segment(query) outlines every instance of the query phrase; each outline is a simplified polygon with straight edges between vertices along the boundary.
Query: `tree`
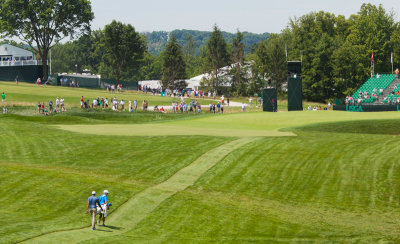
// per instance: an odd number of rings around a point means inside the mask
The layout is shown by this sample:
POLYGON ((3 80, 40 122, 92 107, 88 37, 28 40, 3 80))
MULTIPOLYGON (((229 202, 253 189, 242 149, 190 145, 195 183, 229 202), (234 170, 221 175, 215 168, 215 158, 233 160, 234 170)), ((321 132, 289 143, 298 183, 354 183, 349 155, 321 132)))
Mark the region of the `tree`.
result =
POLYGON ((369 67, 365 61, 365 51, 362 45, 352 45, 348 42, 347 42, 335 51, 332 57, 333 63, 333 71, 334 83, 332 87, 333 92, 335 97, 339 97, 350 96, 360 87, 365 80, 369 73, 369 67))
POLYGON ((186 36, 186 42, 184 46, 184 53, 187 70, 187 76, 190 77, 194 75, 194 71, 195 67, 194 68, 195 62, 195 42, 192 35, 188 34, 186 36))
POLYGON ((167 44, 165 49, 162 54, 163 65, 162 68, 162 83, 164 88, 173 89, 176 81, 183 80, 185 78, 186 66, 183 52, 175 37, 172 35, 168 43, 167 44))
POLYGON ((15 36, 27 43, 36 51, 43 63, 44 75, 44 79, 47 79, 48 73, 47 61, 50 48, 66 37, 74 38, 90 30, 90 23, 94 17, 89 0, 0 0, 0 31, 7 36, 15 36))
POLYGON ((244 62, 244 57, 245 45, 242 43, 243 39, 243 34, 238 30, 235 38, 233 38, 232 43, 232 56, 234 63, 235 67, 234 72, 234 80, 233 78, 235 84, 232 84, 232 86, 237 88, 237 94, 239 95, 243 95, 245 94, 244 81, 243 75, 241 68, 243 66, 244 62))
MULTIPOLYGON (((103 43, 104 43, 105 54, 103 58, 104 64, 102 68, 103 72, 108 73, 111 68, 114 77, 118 83, 123 73, 128 71, 132 71, 135 66, 139 71, 140 63, 143 58, 146 47, 145 39, 137 33, 132 25, 126 25, 120 22, 113 20, 111 24, 105 26, 103 43)), ((133 74, 124 74, 127 76, 131 76, 133 74)))
POLYGON ((342 44, 337 34, 337 17, 333 14, 321 11, 316 13, 315 12, 302 16, 297 20, 292 20, 290 24, 292 32, 292 44, 289 56, 295 60, 302 60, 303 93, 305 98, 315 101, 323 101, 328 98, 332 98, 334 94, 332 90, 333 82, 333 62, 331 58, 335 50, 342 44))
POLYGON ((364 61, 366 65, 370 65, 369 59, 374 52, 375 64, 375 71, 380 73, 385 72, 391 72, 390 56, 393 49, 391 41, 392 35, 396 28, 393 13, 387 12, 381 5, 377 6, 370 4, 363 4, 355 20, 353 25, 350 29, 351 32, 347 38, 347 40, 353 45, 361 45, 364 49, 364 61))
POLYGON ((223 37, 222 33, 216 25, 215 26, 210 38, 207 43, 207 50, 206 69, 212 72, 213 77, 212 86, 218 93, 219 91, 219 83, 220 85, 219 76, 220 68, 228 65, 230 61, 230 56, 228 50, 228 45, 223 37))

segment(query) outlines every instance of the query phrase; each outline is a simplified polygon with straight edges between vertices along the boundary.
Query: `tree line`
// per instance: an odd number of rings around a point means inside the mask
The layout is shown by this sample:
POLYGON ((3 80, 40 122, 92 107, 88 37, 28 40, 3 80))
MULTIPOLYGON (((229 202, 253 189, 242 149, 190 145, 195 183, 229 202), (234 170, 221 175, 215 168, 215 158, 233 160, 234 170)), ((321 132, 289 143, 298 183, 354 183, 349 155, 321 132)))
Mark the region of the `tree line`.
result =
POLYGON ((262 89, 267 86, 276 86, 281 93, 285 90, 287 60, 297 60, 302 61, 303 92, 306 99, 314 101, 323 101, 350 95, 364 82, 371 72, 371 55, 374 55, 375 73, 392 73, 392 63, 400 64, 400 24, 394 20, 394 13, 384 9, 382 5, 363 4, 359 12, 348 17, 322 11, 309 13, 298 18, 290 19, 288 27, 278 34, 272 34, 265 40, 246 47, 244 40, 246 33, 237 32, 229 38, 215 25, 209 37, 199 47, 197 37, 189 32, 184 36, 179 32, 170 34, 166 37, 164 32, 152 37, 166 43, 159 56, 149 52, 148 36, 138 33, 132 25, 122 23, 115 20, 100 30, 90 30, 90 23, 94 16, 91 10, 90 1, 84 0, 61 0, 57 1, 45 0, 0 0, 0 32, 5 36, 17 36, 25 43, 32 47, 40 58, 46 60, 51 56, 53 72, 71 72, 88 70, 109 79, 133 81, 142 80, 161 80, 165 88, 174 88, 184 86, 183 80, 204 73, 210 74, 201 83, 202 89, 244 96, 251 96, 256 93, 260 94, 262 89), (68 36, 71 40, 64 43, 59 42, 68 36))

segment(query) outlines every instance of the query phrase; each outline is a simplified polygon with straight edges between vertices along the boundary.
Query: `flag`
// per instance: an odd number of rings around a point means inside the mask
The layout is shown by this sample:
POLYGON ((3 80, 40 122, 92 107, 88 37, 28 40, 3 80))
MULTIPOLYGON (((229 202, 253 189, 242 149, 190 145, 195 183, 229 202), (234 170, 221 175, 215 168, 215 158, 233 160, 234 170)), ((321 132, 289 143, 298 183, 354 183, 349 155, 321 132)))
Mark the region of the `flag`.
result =
POLYGON ((374 57, 373 52, 371 58, 371 63, 374 63, 374 57))

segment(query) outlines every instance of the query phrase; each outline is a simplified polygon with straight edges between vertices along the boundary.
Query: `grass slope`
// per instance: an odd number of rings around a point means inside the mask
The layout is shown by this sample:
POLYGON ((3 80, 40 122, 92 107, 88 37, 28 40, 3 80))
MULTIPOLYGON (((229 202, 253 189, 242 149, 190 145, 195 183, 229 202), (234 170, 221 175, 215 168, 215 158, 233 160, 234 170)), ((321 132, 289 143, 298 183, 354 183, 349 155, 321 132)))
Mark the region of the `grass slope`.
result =
POLYGON ((56 242, 71 243, 98 238, 101 242, 105 238, 116 235, 120 235, 132 228, 141 221, 164 201, 176 193, 185 189, 194 183, 198 178, 215 165, 224 157, 234 150, 254 140, 253 138, 243 138, 223 145, 212 150, 203 155, 191 164, 179 171, 170 178, 162 183, 148 188, 137 194, 127 202, 110 217, 108 222, 112 225, 122 226, 109 231, 109 227, 101 228, 99 233, 91 231, 87 229, 60 232, 56 232, 48 235, 44 235, 28 241, 34 243, 51 243, 56 242))
POLYGON ((252 113, 212 116, 160 115, 152 113, 140 113, 133 115, 107 113, 86 113, 76 110, 63 115, 47 116, 0 115, 0 200, 3 204, 0 234, 0 243, 12 243, 28 240, 35 242, 39 240, 54 242, 54 235, 63 241, 87 243, 207 243, 211 242, 310 243, 400 243, 400 215, 398 211, 400 204, 400 171, 398 139, 399 130, 398 113, 297 112, 293 113, 252 113), (89 217, 84 214, 88 195, 93 189, 99 192, 108 188, 113 206, 109 219, 110 227, 94 231, 89 230, 89 217), (259 137, 255 139, 244 136, 249 132, 260 134, 278 131, 296 133, 291 137, 259 137), (156 129, 171 126, 187 132, 183 135, 160 135, 156 129), (72 133, 65 129, 73 130, 78 125, 91 125, 72 133), (133 136, 132 129, 141 132, 141 136, 133 136), (241 139, 231 131, 239 131, 241 139), (61 130, 56 126, 66 126, 61 130), (43 239, 33 239, 41 235, 43 239))
POLYGON ((2 210, 6 217, 0 220, 0 225, 4 226, 0 231, 1 241, 11 243, 40 234, 57 230, 75 228, 87 226, 88 219, 84 217, 85 201, 91 190, 101 191, 107 189, 111 192, 114 206, 113 210, 117 208, 134 194, 150 186, 164 181, 180 169, 189 164, 205 152, 230 139, 227 138, 195 137, 187 138, 150 138, 105 137, 78 135, 53 129, 44 124, 21 121, 7 118, 1 118, 0 132, 2 141, 0 149, 1 159, 0 183, 2 187, 0 191, 0 201, 12 205, 2 210))

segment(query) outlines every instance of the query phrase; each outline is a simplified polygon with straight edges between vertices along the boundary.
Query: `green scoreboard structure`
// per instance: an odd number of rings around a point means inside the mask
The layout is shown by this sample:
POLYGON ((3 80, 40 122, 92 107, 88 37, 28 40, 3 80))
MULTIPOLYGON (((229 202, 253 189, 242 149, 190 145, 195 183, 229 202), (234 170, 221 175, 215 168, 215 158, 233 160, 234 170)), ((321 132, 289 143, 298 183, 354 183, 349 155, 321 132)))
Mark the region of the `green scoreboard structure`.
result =
POLYGON ((263 89, 263 111, 268 112, 277 112, 277 92, 276 88, 265 88, 267 89, 263 89))
POLYGON ((288 111, 301 111, 303 110, 303 106, 302 102, 303 98, 302 87, 302 79, 301 62, 299 61, 289 61, 287 65, 288 79, 288 111))

